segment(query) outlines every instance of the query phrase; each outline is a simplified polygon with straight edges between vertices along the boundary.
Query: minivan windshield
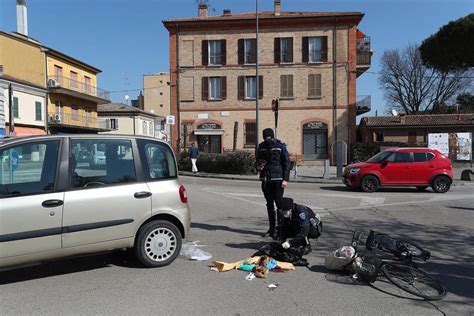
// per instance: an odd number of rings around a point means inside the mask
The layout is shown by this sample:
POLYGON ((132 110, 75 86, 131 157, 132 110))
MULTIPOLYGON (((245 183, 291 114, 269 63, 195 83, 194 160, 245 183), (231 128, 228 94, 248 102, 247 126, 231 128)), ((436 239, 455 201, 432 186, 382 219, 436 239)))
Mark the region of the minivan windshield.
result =
POLYGON ((386 159, 393 153, 389 151, 384 151, 379 153, 367 160, 367 163, 380 163, 386 160, 386 159))

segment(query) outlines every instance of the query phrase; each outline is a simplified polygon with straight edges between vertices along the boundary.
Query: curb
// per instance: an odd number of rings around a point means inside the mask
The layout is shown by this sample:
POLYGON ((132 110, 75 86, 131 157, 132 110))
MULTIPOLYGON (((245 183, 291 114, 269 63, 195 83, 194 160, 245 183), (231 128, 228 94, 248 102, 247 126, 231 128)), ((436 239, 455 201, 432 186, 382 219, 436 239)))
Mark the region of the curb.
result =
MULTIPOLYGON (((233 180, 256 181, 260 181, 259 177, 225 174, 201 173, 193 174, 192 172, 184 171, 179 171, 179 176, 184 176, 202 178, 207 178, 229 180, 233 180)), ((338 184, 343 185, 342 179, 338 179, 334 178, 326 179, 310 176, 301 176, 296 179, 290 178, 290 183, 302 183, 325 184, 338 184)), ((454 180, 452 185, 456 187, 463 186, 474 186, 474 181, 470 181, 454 180)))
MULTIPOLYGON (((257 175, 253 176, 246 176, 226 174, 201 173, 194 174, 191 172, 183 171, 179 171, 179 176, 184 176, 205 178, 209 178, 229 180, 259 181, 257 182, 261 182, 257 175)), ((290 183, 306 183, 329 184, 343 184, 341 180, 333 178, 331 179, 325 179, 313 177, 308 177, 300 176, 300 178, 294 179, 290 177, 290 183)))

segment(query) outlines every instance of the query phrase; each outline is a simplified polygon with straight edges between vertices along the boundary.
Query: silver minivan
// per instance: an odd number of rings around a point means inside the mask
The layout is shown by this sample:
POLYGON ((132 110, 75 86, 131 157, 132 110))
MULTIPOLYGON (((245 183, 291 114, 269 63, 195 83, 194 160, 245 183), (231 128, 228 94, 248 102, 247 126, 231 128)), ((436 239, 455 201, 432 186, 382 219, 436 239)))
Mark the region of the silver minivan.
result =
POLYGON ((146 267, 155 267, 168 265, 179 255, 183 238, 188 236, 190 224, 190 213, 185 188, 179 183, 175 156, 169 145, 153 138, 111 135, 51 135, 0 140, 0 269, 64 257, 131 247, 137 259, 146 267), (93 152, 97 148, 104 148, 105 163, 91 165, 88 160, 76 158, 83 152, 93 152))

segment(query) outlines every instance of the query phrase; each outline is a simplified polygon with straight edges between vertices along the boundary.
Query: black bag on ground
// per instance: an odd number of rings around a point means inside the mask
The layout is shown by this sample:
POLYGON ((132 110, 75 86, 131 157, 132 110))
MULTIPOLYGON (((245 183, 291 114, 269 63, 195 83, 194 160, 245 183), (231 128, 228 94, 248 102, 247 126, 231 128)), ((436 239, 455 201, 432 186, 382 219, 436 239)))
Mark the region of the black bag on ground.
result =
POLYGON ((257 256, 261 256, 265 255, 273 258, 278 261, 287 262, 294 264, 296 266, 305 266, 309 263, 302 257, 304 254, 304 247, 294 249, 294 248, 285 249, 278 243, 274 242, 265 245, 258 250, 257 252, 252 255, 252 257, 257 256))

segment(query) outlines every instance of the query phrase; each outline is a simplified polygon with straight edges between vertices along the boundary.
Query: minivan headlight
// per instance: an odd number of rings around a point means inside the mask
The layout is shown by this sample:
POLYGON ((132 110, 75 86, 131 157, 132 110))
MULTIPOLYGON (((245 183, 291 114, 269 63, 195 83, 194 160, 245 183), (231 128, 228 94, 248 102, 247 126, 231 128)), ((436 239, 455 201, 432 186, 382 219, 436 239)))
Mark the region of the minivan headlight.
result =
POLYGON ((349 172, 351 173, 349 174, 356 174, 360 172, 361 168, 351 168, 349 172))

